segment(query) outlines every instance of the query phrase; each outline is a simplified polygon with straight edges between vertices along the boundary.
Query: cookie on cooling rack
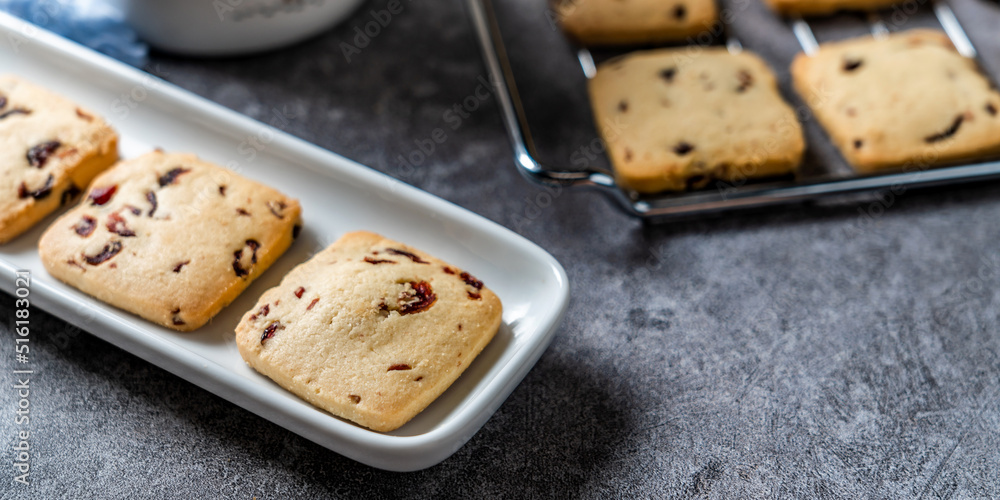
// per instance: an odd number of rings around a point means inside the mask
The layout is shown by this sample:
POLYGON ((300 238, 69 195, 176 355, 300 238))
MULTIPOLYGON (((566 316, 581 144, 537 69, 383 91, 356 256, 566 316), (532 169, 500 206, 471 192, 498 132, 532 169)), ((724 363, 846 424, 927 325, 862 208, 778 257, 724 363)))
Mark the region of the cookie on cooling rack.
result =
POLYGON ((63 205, 75 199, 94 177, 117 160, 117 136, 104 120, 94 113, 60 96, 17 77, 6 75, 0 77, 0 244, 11 240, 63 205))
POLYGON ((801 160, 804 148, 803 134, 795 113, 781 98, 774 75, 760 58, 746 51, 734 55, 719 47, 693 52, 682 49, 664 49, 634 53, 603 63, 589 83, 590 96, 597 127, 605 142, 620 187, 643 193, 696 189, 715 185, 716 181, 740 185, 747 180, 784 175, 795 171, 801 160))
POLYGON ((236 330, 238 350, 250 366, 308 402, 335 415, 377 431, 392 431, 410 420, 446 390, 493 338, 501 322, 502 306, 497 296, 472 275, 411 247, 369 232, 350 233, 290 272, 278 286, 263 293, 254 309, 245 314, 236 330))
POLYGON ((660 43, 683 40, 694 37, 711 28, 718 18, 718 11, 714 0, 555 0, 552 5, 552 13, 567 34, 583 45, 615 45, 660 43))
POLYGON ((867 11, 885 8, 902 2, 904 0, 765 0, 775 11, 787 15, 820 15, 833 13, 842 10, 858 10, 867 11))
POLYGON ((844 157, 857 171, 868 172, 901 167, 916 169, 992 156, 1000 154, 1000 95, 979 70, 975 61, 959 54, 944 33, 936 30, 922 29, 896 33, 883 40, 869 37, 825 44, 812 57, 800 53, 791 66, 796 91, 804 98, 844 157))
POLYGON ((85 199, 50 226, 41 239, 39 252, 47 271, 55 277, 103 301, 169 328, 187 332, 203 325, 242 292, 290 246, 300 219, 300 203, 277 191, 191 155, 153 152, 132 160, 123 161, 95 179, 85 199))

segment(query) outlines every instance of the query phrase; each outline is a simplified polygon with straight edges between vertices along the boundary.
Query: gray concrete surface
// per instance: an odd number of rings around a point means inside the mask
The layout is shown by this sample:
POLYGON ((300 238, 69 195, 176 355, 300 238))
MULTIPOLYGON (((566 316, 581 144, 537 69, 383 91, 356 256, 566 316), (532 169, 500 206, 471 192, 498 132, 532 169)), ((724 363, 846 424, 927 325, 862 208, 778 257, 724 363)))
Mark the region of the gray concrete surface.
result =
MULTIPOLYGON (((169 81, 260 120, 286 105, 298 114, 287 131, 387 173, 514 229, 553 253, 569 272, 573 299, 568 315, 550 349, 483 429, 447 462, 409 475, 384 472, 345 459, 87 334, 35 310, 32 393, 33 458, 30 488, 11 483, 14 397, 11 355, 1 355, 0 442, 4 442, 1 498, 208 498, 385 497, 908 498, 1000 498, 1000 293, 1000 184, 989 184, 898 196, 880 208, 865 203, 793 208, 694 222, 649 227, 620 213, 593 192, 559 192, 551 206, 535 209, 539 189, 517 175, 492 97, 486 98, 454 129, 443 113, 474 95, 484 68, 461 2, 404 2, 404 10, 348 64, 340 48, 384 1, 374 0, 342 27, 295 47, 255 57, 196 61, 158 53, 149 68, 169 81), (447 130, 447 139, 416 172, 401 170, 394 157, 411 151, 438 126, 447 130)), ((520 64, 539 133, 556 160, 587 144, 594 132, 580 111, 582 84, 555 32, 545 31, 542 0, 508 0, 504 18, 514 44, 523 48, 520 64)), ((737 19, 739 37, 777 64, 795 54, 791 34, 753 2, 737 19)), ((975 29, 987 69, 1000 76, 1000 12, 993 1, 953 0, 963 19, 975 29)), ((13 297, 0 294, 0 344, 6 354, 13 344, 13 297)), ((830 153, 814 146, 811 162, 830 153)))

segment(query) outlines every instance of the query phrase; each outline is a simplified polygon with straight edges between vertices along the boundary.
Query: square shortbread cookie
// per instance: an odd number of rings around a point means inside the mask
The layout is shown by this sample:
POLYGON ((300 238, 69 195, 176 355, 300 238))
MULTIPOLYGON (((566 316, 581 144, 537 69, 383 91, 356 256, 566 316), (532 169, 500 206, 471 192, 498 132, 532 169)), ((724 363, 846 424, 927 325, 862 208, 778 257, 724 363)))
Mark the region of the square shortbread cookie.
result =
POLYGON ((605 142, 619 186, 644 193, 704 188, 714 180, 740 183, 748 179, 778 176, 795 171, 802 158, 804 143, 801 127, 793 110, 781 98, 774 75, 760 58, 745 51, 734 55, 723 49, 707 49, 693 53, 679 48, 634 53, 602 64, 589 84, 591 101, 597 127, 605 142))
POLYGON ((957 53, 946 35, 937 30, 913 30, 894 34, 885 39, 863 38, 824 44, 814 56, 799 55, 793 62, 792 73, 796 89, 813 109, 815 114, 845 158, 859 171, 868 172, 897 167, 922 168, 1000 154, 1000 95, 978 69, 975 61, 957 53))
POLYGON ((553 4, 553 10, 563 29, 569 36, 584 45, 610 45, 659 43, 684 40, 689 37, 693 37, 711 28, 718 18, 718 10, 714 0, 673 0, 665 2, 661 0, 556 0, 553 4))
POLYGON ((95 176, 117 161, 117 136, 104 120, 95 114, 58 95, 13 76, 0 76, 0 244, 11 240, 60 207, 76 198, 95 176))
POLYGON ((904 0, 765 0, 774 10, 786 15, 817 15, 828 14, 843 10, 861 10, 865 11, 881 9, 901 2, 904 0))
POLYGON ((366 231, 348 234, 289 273, 278 286, 264 293, 253 310, 246 313, 236 330, 239 351, 250 366, 308 402, 331 413, 377 431, 392 431, 413 418, 448 388, 491 340, 501 324, 502 306, 496 295, 471 275, 421 251, 366 231))
POLYGON ((53 276, 105 302, 172 329, 186 331, 199 328, 233 300, 290 246, 300 220, 300 204, 275 190, 190 155, 153 152, 135 159, 121 162, 95 179, 87 197, 76 207, 58 219, 42 236, 39 251, 45 267, 53 276))

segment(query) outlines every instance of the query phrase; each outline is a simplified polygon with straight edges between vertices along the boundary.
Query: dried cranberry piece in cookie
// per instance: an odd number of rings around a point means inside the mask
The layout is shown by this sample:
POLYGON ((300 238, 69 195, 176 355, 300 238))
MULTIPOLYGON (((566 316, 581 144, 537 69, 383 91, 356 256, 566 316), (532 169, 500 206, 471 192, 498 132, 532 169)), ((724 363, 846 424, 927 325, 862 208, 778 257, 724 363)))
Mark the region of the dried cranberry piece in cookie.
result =
POLYGON ((156 195, 153 191, 148 191, 146 194, 146 200, 150 203, 151 207, 146 216, 152 217, 158 207, 158 203, 156 195))
POLYGON ((124 237, 132 237, 136 236, 136 233, 128 227, 127 222, 122 216, 117 213, 113 213, 109 215, 106 226, 109 232, 115 233, 124 237))
POLYGON ((87 237, 92 234, 96 226, 97 222, 95 218, 90 216, 84 215, 79 222, 73 226, 74 231, 82 237, 87 237))
POLYGON ((462 272, 459 277, 468 285, 473 287, 478 290, 482 289, 484 285, 482 281, 479 280, 467 272, 462 272))
POLYGON ((270 338, 274 337, 275 333, 279 330, 285 329, 285 326, 280 323, 280 321, 273 321, 266 327, 261 337, 261 341, 260 341, 262 345, 270 338))
POLYGON ((5 112, 0 113, 0 120, 7 118, 12 115, 22 114, 23 115, 30 115, 32 111, 25 109, 20 108, 16 108, 5 112))
POLYGON ((47 141, 34 146, 27 151, 26 155, 29 165, 38 168, 43 168, 46 163, 53 152, 61 146, 60 141, 47 141))
POLYGON ((158 181, 159 187, 165 187, 174 183, 177 177, 185 173, 190 172, 190 168, 176 167, 159 177, 158 181))
POLYGON ((270 310, 270 304, 265 304, 260 308, 258 312, 251 315, 250 320, 255 321, 259 317, 265 317, 269 314, 270 310))
POLYGON ((81 119, 89 123, 90 122, 94 120, 93 116, 83 111, 79 108, 76 108, 75 111, 77 116, 81 119))
POLYGON ((686 142, 682 141, 676 145, 673 149, 674 153, 681 157, 686 155, 695 149, 694 146, 686 142))
POLYGON ((739 93, 743 93, 753 85, 754 81, 753 75, 749 72, 745 70, 740 70, 737 76, 739 81, 739 85, 736 90, 739 93))
POLYGON ((280 219, 284 219, 284 212, 287 207, 286 203, 282 201, 268 201, 266 204, 273 215, 280 219))
POLYGON ((92 205, 97 206, 101 206, 107 203, 116 193, 118 186, 116 185, 110 185, 112 186, 99 187, 92 189, 88 197, 92 205))
POLYGON ((964 115, 958 115, 948 129, 936 134, 924 138, 925 143, 933 143, 945 140, 951 137, 957 133, 962 125, 965 119, 964 115))
POLYGON ((54 182, 54 177, 50 174, 43 186, 35 190, 31 191, 23 181, 19 187, 18 193, 19 199, 25 199, 29 197, 38 200, 46 198, 51 192, 54 182))
POLYGON ((83 255, 83 258, 88 264, 96 266, 114 257, 122 250, 122 244, 118 241, 112 241, 103 247, 101 252, 94 256, 83 255))
POLYGON ((234 254, 233 269, 237 276, 244 277, 250 273, 249 269, 252 265, 257 263, 257 250, 261 244, 252 238, 245 241, 246 248, 235 251, 234 254), (251 252, 249 259, 249 265, 244 263, 245 258, 243 257, 246 255, 243 251, 249 248, 251 252))
POLYGON ((473 276, 466 272, 461 272, 460 277, 466 284, 475 289, 475 291, 466 291, 470 299, 481 299, 481 295, 479 292, 484 286, 483 282, 477 279, 473 276))
POLYGON ((395 255, 404 256, 408 258, 412 261, 416 263, 423 264, 428 264, 430 263, 422 259, 418 256, 412 253, 407 251, 390 248, 385 251, 391 254, 395 255))
POLYGON ((179 314, 180 312, 180 308, 176 308, 171 311, 172 317, 171 321, 173 325, 178 326, 185 325, 186 323, 179 314))
POLYGON ((844 61, 843 68, 845 72, 852 72, 860 68, 863 64, 863 60, 859 59, 848 59, 844 61))
POLYGON ((409 285, 413 288, 412 292, 404 292, 399 310, 401 315, 423 312, 430 308, 435 302, 437 298, 428 282, 424 281, 418 282, 410 282, 409 285))
POLYGON ((75 185, 71 183, 69 187, 62 193, 60 201, 60 206, 64 206, 75 198, 81 192, 80 188, 75 185))

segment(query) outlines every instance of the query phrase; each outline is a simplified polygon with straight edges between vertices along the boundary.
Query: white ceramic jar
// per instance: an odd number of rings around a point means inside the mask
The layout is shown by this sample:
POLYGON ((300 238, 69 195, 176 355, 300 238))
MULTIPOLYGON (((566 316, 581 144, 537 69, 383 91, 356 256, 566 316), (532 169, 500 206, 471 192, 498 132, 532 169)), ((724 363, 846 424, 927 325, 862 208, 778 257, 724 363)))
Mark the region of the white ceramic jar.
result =
POLYGON ((363 0, 118 0, 127 20, 145 41, 158 48, 171 52, 188 55, 209 56, 237 55, 277 48, 297 42, 319 33, 348 17, 363 0))

